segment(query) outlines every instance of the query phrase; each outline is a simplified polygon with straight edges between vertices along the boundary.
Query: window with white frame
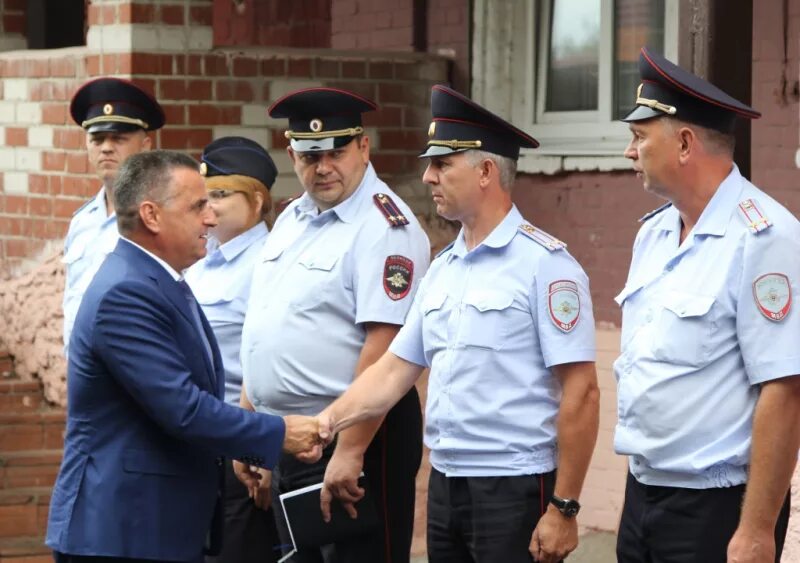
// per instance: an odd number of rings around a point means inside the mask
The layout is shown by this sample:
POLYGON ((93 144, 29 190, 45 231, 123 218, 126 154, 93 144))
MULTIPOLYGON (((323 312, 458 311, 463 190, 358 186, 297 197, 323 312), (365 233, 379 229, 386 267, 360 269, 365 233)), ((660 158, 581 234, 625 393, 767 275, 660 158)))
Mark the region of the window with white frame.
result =
POLYGON ((522 171, 553 171, 569 169, 613 169, 630 167, 621 155, 629 136, 627 126, 618 120, 632 109, 639 80, 638 67, 639 50, 644 45, 676 60, 678 31, 678 0, 476 0, 475 22, 477 37, 473 55, 473 91, 478 101, 510 118, 514 124, 527 130, 542 143, 536 151, 524 151, 520 163, 522 171), (507 65, 503 65, 503 54, 497 50, 508 53, 507 65), (505 108, 497 99, 509 101, 505 108), (501 74, 504 67, 508 68, 507 77, 501 74))

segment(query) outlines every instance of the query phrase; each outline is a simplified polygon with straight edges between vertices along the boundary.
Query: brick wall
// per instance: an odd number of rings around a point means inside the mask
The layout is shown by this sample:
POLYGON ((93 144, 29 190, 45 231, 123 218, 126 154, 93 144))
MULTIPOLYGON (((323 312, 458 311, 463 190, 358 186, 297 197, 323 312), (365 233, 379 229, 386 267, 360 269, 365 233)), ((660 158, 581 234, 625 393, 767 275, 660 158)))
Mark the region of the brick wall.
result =
POLYGON ((26 0, 0 0, 0 51, 16 49, 22 49, 26 47, 25 30, 25 16, 26 0))
POLYGON ((82 130, 70 120, 67 108, 72 93, 88 78, 104 75, 127 77, 157 96, 166 110, 168 126, 153 135, 156 147, 183 150, 195 156, 214 138, 235 134, 250 137, 269 149, 281 173, 272 193, 279 198, 300 190, 285 152, 284 120, 271 120, 266 113, 267 105, 290 90, 313 85, 347 88, 375 100, 382 108, 364 117, 374 147, 373 162, 381 175, 422 211, 431 205, 420 182, 421 166, 416 156, 426 139, 430 85, 446 79, 447 65, 444 60, 412 54, 329 55, 324 52, 211 49, 212 1, 193 0, 147 3, 96 0, 89 8, 88 46, 68 49, 0 54, 0 73, 4 78, 0 92, 0 211, 0 274, 30 262, 47 241, 63 238, 72 213, 100 188, 88 169, 82 130))
POLYGON ((332 0, 331 46, 335 49, 385 49, 403 51, 413 51, 413 0, 332 0))
POLYGON ((430 0, 428 4, 427 21, 427 52, 445 55, 451 58, 453 62, 451 81, 454 87, 462 92, 468 93, 470 81, 470 52, 469 19, 470 15, 469 2, 462 0, 430 0))
POLYGON ((246 0, 238 9, 230 0, 214 2, 214 46, 254 46, 324 48, 331 46, 331 0, 297 0, 290 2, 283 0, 246 0))

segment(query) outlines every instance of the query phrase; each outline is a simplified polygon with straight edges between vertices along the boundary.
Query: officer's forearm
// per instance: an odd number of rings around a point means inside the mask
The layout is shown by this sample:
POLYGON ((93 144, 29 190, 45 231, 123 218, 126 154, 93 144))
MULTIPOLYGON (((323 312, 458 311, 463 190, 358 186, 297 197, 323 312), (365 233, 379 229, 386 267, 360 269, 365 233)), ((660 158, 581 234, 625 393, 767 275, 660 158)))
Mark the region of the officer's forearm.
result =
POLYGON ((800 375, 776 380, 763 385, 754 414, 750 470, 740 522, 740 527, 752 530, 773 530, 790 485, 791 477, 797 462, 797 453, 800 446, 800 375))
POLYGON ((599 393, 594 363, 586 362, 556 366, 552 369, 561 380, 563 389, 557 424, 558 442, 558 470, 554 492, 559 497, 577 499, 579 497, 595 445, 599 423, 599 393))

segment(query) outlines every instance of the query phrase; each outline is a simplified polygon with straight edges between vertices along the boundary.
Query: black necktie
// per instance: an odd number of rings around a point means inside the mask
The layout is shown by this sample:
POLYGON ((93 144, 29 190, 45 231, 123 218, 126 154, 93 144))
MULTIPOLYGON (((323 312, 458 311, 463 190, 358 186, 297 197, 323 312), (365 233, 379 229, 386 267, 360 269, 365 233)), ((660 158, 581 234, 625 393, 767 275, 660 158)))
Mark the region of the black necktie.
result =
POLYGON ((205 347, 206 352, 213 367, 213 356, 210 344, 202 324, 200 313, 199 305, 188 284, 185 280, 180 280, 178 283, 188 303, 192 316, 196 330, 199 332, 205 347))

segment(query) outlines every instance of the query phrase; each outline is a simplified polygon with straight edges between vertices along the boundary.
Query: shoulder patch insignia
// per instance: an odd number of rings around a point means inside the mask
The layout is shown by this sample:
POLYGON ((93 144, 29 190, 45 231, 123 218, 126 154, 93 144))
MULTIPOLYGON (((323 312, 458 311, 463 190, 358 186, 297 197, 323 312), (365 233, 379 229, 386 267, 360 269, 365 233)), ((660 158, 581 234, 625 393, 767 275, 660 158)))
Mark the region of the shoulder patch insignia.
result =
POLYGON ((672 203, 667 203, 647 213, 641 217, 641 218, 637 221, 641 223, 646 221, 672 206, 672 203))
POLYGON ((737 206, 739 214, 752 234, 757 234, 765 230, 772 226, 772 222, 767 218, 758 205, 755 199, 750 199, 742 200, 737 206))
POLYGON ((571 280, 558 280, 550 284, 548 290, 548 307, 551 319, 555 326, 563 332, 570 332, 576 325, 580 317, 580 301, 577 283, 571 280))
POLYGON ((753 294, 759 311, 768 319, 775 322, 781 321, 786 317, 790 310, 792 303, 791 284, 788 277, 784 274, 780 273, 768 273, 757 277, 753 283, 753 294))
POLYGON ((72 215, 74 217, 77 215, 85 208, 95 200, 95 198, 91 198, 74 211, 72 215))
POLYGON ((454 246, 455 242, 455 239, 448 244, 441 250, 440 250, 433 259, 438 258, 443 255, 447 252, 454 246))
POLYGON ((401 227, 409 224, 409 220, 401 211, 392 199, 387 194, 380 193, 373 195, 373 200, 378 208, 383 214, 389 224, 393 227, 401 227))
POLYGON ((413 261, 404 256, 398 255, 392 255, 387 257, 384 267, 383 278, 383 285, 386 293, 389 298, 394 301, 402 299, 408 295, 412 285, 414 268, 413 261))
POLYGON ((523 223, 517 229, 529 238, 533 240, 551 252, 567 247, 567 245, 563 242, 549 234, 527 223, 523 223))

